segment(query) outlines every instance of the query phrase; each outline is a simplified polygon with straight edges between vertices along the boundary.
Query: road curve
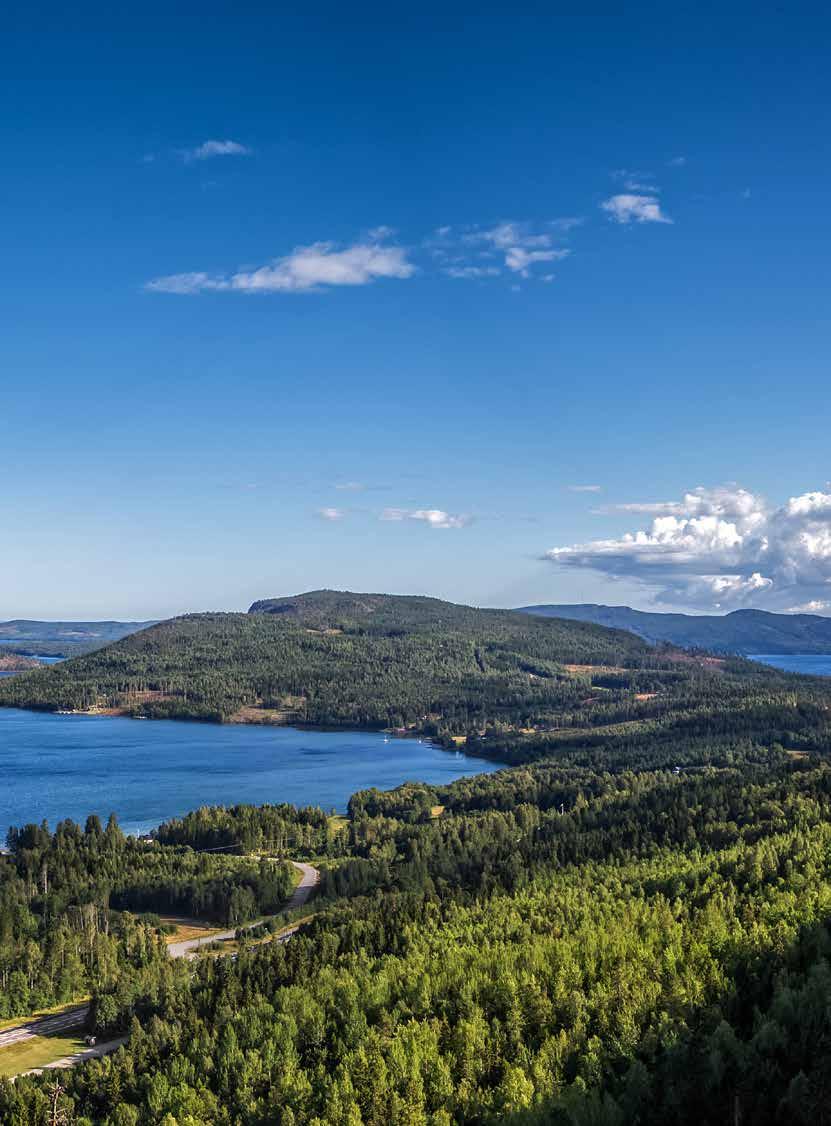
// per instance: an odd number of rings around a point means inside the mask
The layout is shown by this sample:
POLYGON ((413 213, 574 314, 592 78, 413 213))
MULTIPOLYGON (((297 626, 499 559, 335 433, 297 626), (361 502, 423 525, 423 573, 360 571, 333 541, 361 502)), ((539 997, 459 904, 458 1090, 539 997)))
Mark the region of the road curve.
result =
MULTIPOLYGON (((239 929, 247 930, 257 926, 257 922, 241 927, 215 932, 210 935, 169 944, 168 949, 169 957, 176 958, 194 956, 199 948, 214 942, 233 939, 239 929)), ((291 861, 292 865, 301 873, 301 880, 286 905, 286 910, 304 906, 320 879, 320 872, 309 863, 291 861)), ((280 941, 285 941, 297 928, 289 932, 285 932, 280 941)))
MULTIPOLYGON (((44 1036, 84 1026, 90 1013, 90 1004, 83 1004, 54 1015, 46 1016, 0 1031, 0 1049, 24 1042, 38 1036, 44 1036)), ((290 861, 301 874, 300 881, 286 905, 286 909, 294 909, 304 906, 320 881, 320 872, 309 863, 290 861)), ((250 929, 259 924, 251 923, 245 927, 216 932, 201 938, 186 940, 168 945, 169 957, 193 957, 200 947, 218 941, 233 939, 239 929, 250 929)), ((124 1037, 116 1040, 100 1044, 47 1064, 46 1068, 68 1068, 87 1059, 100 1057, 114 1050, 124 1042, 124 1037)), ((288 941, 299 929, 299 924, 283 931, 275 940, 280 943, 288 941)), ((33 1069, 29 1074, 36 1074, 45 1069, 33 1069)))

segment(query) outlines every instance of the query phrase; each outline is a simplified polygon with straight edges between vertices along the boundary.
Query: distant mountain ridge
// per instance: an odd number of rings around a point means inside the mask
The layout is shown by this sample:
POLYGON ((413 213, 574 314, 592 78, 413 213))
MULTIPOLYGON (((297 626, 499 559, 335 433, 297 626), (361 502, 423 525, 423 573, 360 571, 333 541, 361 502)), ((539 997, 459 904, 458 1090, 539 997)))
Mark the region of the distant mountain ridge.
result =
POLYGON ((740 609, 725 615, 698 616, 679 613, 657 613, 638 611, 626 606, 610 606, 598 604, 552 604, 517 608, 523 613, 591 623, 629 631, 649 642, 665 642, 688 648, 699 648, 718 652, 744 654, 805 654, 820 655, 831 654, 831 618, 807 614, 782 614, 753 609, 740 609))
POLYGON ((0 650, 38 656, 51 655, 68 657, 86 653, 156 624, 156 621, 127 622, 123 621, 48 621, 16 619, 0 623, 0 650))

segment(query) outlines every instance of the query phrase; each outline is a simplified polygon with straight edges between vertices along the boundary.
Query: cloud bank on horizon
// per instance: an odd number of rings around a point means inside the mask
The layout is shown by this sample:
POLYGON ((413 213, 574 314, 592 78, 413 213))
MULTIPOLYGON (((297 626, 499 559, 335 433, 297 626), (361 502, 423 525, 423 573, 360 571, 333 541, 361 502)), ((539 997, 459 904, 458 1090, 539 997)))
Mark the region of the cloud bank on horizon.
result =
POLYGON ((793 497, 779 507, 771 506, 766 499, 734 484, 710 489, 698 486, 679 500, 619 505, 608 511, 653 517, 649 525, 614 538, 552 548, 542 557, 561 567, 584 568, 614 579, 638 580, 652 591, 655 603, 706 609, 729 609, 748 606, 793 612, 820 613, 831 611, 831 493, 815 491, 793 497))

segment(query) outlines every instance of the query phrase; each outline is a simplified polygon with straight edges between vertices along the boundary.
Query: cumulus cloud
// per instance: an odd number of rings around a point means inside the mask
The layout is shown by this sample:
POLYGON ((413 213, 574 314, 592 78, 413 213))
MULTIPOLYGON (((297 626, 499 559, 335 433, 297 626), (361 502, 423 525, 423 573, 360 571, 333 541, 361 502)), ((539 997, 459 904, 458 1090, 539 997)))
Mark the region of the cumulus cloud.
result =
POLYGON ((468 526, 472 521, 471 516, 459 514, 455 515, 439 509, 407 509, 390 507, 383 510, 380 518, 384 521, 398 522, 410 520, 422 522, 435 529, 456 529, 468 526))
POLYGON ((640 223, 656 223, 671 224, 672 220, 661 209, 660 202, 655 195, 622 193, 617 194, 602 202, 600 206, 613 220, 621 224, 640 223))
POLYGON ((774 508, 764 498, 736 485, 711 489, 697 487, 678 500, 618 505, 613 511, 652 516, 650 525, 614 538, 550 549, 543 557, 559 565, 589 569, 617 578, 637 579, 650 587, 659 603, 701 606, 767 605, 771 608, 791 609, 795 595, 807 601, 821 598, 831 580, 831 494, 815 491, 795 497, 774 508))
POLYGON ((367 240, 339 250, 332 242, 320 242, 297 248, 288 255, 256 269, 239 271, 229 275, 211 275, 204 272, 190 272, 162 277, 150 281, 145 288, 151 291, 187 295, 209 292, 268 293, 302 292, 337 286, 361 286, 383 278, 407 279, 415 273, 415 266, 409 262, 404 248, 367 240))
POLYGON ((208 140, 195 147, 182 151, 182 158, 187 161, 201 161, 223 156, 240 155, 250 155, 252 149, 238 142, 231 140, 208 140))

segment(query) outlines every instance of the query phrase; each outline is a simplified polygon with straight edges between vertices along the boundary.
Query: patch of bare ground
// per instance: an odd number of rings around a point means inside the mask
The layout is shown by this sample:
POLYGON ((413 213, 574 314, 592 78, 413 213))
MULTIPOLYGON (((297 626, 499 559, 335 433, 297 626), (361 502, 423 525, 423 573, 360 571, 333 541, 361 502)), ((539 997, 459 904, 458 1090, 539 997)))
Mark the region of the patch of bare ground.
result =
POLYGON ((137 708, 147 703, 164 701, 174 699, 160 690, 137 690, 120 696, 120 701, 117 705, 109 704, 104 697, 99 703, 85 710, 83 714, 107 716, 119 716, 128 715, 137 708))
POLYGON ((7 672, 18 672, 27 671, 43 667, 41 662, 33 658, 16 654, 2 654, 0 657, 0 671, 7 672))
POLYGON ((726 659, 707 655, 700 655, 679 650, 673 650, 668 655, 671 660, 677 663, 698 665, 700 667, 716 669, 721 669, 726 663, 726 659))
POLYGON ((229 717, 228 722, 240 724, 285 725, 297 721, 300 717, 300 713, 297 709, 281 708, 271 708, 260 705, 243 705, 229 717))
POLYGON ((620 675, 625 674, 630 671, 622 667, 614 666, 575 664, 567 664, 563 666, 566 671, 574 675, 606 675, 613 674, 620 675))

